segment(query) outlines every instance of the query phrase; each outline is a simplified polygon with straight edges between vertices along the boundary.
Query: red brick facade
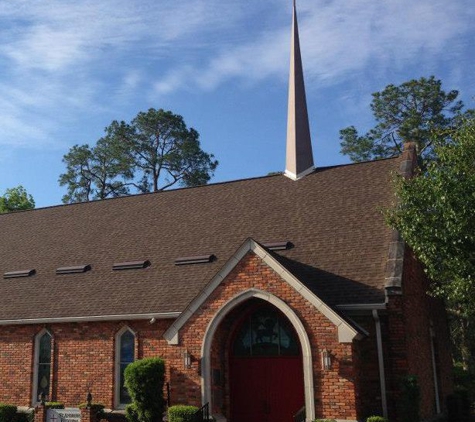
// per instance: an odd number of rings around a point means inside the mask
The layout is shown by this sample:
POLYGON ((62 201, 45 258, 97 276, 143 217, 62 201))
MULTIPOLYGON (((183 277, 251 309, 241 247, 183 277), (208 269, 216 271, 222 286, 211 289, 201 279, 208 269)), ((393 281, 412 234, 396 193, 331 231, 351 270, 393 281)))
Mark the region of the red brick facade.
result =
MULTIPOLYGON (((159 356, 166 360, 166 380, 170 383, 171 403, 201 405, 202 383, 201 353, 207 328, 218 311, 235 296, 250 289, 264 291, 280 299, 295 313, 302 323, 310 341, 313 366, 311 373, 314 389, 315 417, 354 420, 374 414, 382 414, 380 382, 374 320, 371 314, 354 315, 354 319, 369 335, 349 343, 339 343, 338 328, 258 257, 250 251, 189 319, 179 333, 179 345, 169 345, 163 336, 173 320, 103 322, 5 326, 0 328, 0 370, 4 380, 0 385, 0 401, 22 406, 30 406, 32 402, 32 389, 35 336, 45 328, 52 334, 53 344, 51 400, 61 401, 67 406, 75 406, 83 402, 87 392, 91 390, 95 402, 102 403, 108 408, 114 408, 115 364, 115 335, 126 325, 136 334, 136 358, 159 356), (325 348, 330 352, 332 360, 331 370, 322 370, 321 353, 325 348), (186 369, 182 358, 185 351, 191 353, 191 367, 186 369)), ((429 330, 432 320, 439 377, 439 392, 441 403, 451 387, 449 376, 450 356, 446 340, 448 331, 439 304, 424 295, 427 287, 422 271, 409 252, 405 258, 403 295, 390 296, 387 313, 381 313, 388 402, 391 417, 396 418, 400 375, 417 374, 423 391, 422 410, 425 417, 435 414, 433 372, 432 368, 429 330)), ((245 308, 261 299, 251 299, 230 311, 221 322, 212 340, 211 354, 213 411, 229 418, 230 411, 229 372, 229 347, 232 334, 245 308)))

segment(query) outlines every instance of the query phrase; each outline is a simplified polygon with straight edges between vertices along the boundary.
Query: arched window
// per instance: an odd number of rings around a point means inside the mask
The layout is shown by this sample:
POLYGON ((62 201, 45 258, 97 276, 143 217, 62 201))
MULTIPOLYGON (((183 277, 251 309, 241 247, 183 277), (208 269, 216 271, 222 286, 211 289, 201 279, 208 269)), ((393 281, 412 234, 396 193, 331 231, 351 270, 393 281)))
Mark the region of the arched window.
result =
POLYGON ((50 400, 51 385, 52 341, 52 336, 47 330, 43 330, 35 337, 35 366, 33 390, 33 405, 41 401, 41 397, 44 393, 45 399, 50 400))
POLYGON ((285 317, 282 316, 278 310, 266 306, 259 308, 247 316, 243 321, 234 340, 233 349, 233 355, 237 357, 254 356, 296 356, 300 354, 300 348, 294 331, 285 317))
POLYGON ((124 385, 124 372, 126 367, 135 360, 135 334, 127 327, 125 327, 119 331, 116 336, 116 366, 115 399, 116 407, 120 408, 131 402, 131 400, 127 390, 124 385))

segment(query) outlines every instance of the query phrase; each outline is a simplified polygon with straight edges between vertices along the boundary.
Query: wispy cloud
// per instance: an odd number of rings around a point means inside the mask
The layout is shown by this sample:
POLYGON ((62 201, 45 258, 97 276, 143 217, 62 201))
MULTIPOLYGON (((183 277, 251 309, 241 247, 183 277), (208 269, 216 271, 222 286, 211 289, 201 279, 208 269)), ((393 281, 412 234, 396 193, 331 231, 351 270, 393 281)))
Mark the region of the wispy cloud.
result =
MULTIPOLYGON (((279 78, 282 82, 287 79, 290 15, 290 0, 263 0, 258 2, 249 0, 164 0, 159 3, 149 0, 5 0, 0 3, 0 40, 0 144, 25 145, 34 138, 38 145, 47 142, 55 128, 75 119, 81 113, 108 109, 112 102, 127 103, 132 97, 163 96, 186 90, 212 91, 232 80, 253 84, 267 78, 279 78)), ((390 0, 378 3, 373 0, 300 0, 299 5, 300 26, 306 76, 316 87, 329 86, 391 69, 401 69, 419 62, 428 67, 448 55, 455 61, 462 61, 472 46, 462 41, 468 37, 474 39, 473 21, 475 12, 470 0, 441 0, 390 0)), ((453 78, 463 78, 460 72, 452 71, 453 78)))

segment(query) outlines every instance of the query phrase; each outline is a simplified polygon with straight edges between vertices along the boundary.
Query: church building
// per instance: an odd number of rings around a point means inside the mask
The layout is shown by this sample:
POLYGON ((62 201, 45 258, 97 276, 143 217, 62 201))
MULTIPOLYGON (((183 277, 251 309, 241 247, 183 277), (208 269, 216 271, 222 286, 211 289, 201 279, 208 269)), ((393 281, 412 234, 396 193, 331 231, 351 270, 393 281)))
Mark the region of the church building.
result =
POLYGON ((285 173, 195 187, 0 215, 0 401, 30 409, 38 405, 41 395, 75 409, 89 393, 111 413, 121 413, 130 399, 123 385, 124 368, 133 360, 158 356, 165 360, 169 404, 208 405, 215 421, 242 422, 293 422, 329 418, 341 421, 361 421, 371 415, 385 415, 392 421, 399 421, 404 379, 414 374, 421 390, 421 416, 427 420, 444 411, 445 397, 452 391, 451 361, 444 308, 439 301, 427 295, 428 283, 422 268, 398 234, 385 225, 382 211, 396 201, 391 182, 396 171, 410 178, 416 165, 415 147, 408 142, 401 157, 354 164, 316 168, 313 161, 296 15, 294 4, 285 173))

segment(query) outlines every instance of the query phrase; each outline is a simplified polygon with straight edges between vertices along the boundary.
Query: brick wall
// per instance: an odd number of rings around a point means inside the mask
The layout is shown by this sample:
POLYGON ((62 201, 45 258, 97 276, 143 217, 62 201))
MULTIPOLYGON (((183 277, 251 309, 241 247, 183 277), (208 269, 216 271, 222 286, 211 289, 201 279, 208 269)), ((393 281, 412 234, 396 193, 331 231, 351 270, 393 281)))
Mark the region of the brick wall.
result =
POLYGON ((392 410, 392 417, 396 419, 400 393, 401 376, 412 374, 417 376, 421 390, 421 414, 423 418, 428 418, 436 413, 434 379, 431 355, 431 345, 430 326, 435 334, 435 346, 437 354, 437 364, 439 375, 439 390, 440 402, 443 411, 445 398, 452 390, 450 345, 445 310, 441 301, 427 295, 429 284, 422 267, 417 261, 411 251, 406 248, 404 263, 402 287, 402 295, 391 295, 388 305, 388 355, 390 366, 388 377, 389 384, 388 399, 392 410))
MULTIPOLYGON (((171 320, 159 320, 152 325, 147 321, 130 321, 56 324, 0 327, 0 366, 2 381, 0 385, 0 400, 25 407, 31 404, 31 383, 33 376, 34 337, 46 327, 53 335, 53 387, 51 399, 64 402, 66 406, 75 406, 84 401, 87 391, 91 390, 95 402, 99 402, 112 409, 114 402, 114 359, 116 333, 126 325, 136 333, 137 358, 160 356, 166 360, 166 379, 170 382, 171 404, 183 403, 201 406, 201 372, 200 361, 202 344, 206 328, 218 310, 228 301, 242 291, 253 288, 266 291, 285 301, 303 323, 312 346, 316 417, 356 420, 368 408, 370 391, 376 391, 377 379, 374 364, 374 339, 353 344, 339 344, 337 328, 254 254, 250 252, 233 270, 180 331, 180 345, 169 345, 162 336, 170 324, 171 320), (321 352, 324 348, 330 351, 333 363, 331 370, 323 371, 321 367, 321 352), (191 352, 192 360, 190 368, 184 368, 183 355, 185 351, 191 352), (356 371, 355 365, 363 364, 364 369, 356 371), (369 392, 363 393, 363 385, 369 392)), ((235 309, 224 319, 216 332, 211 351, 211 357, 213 381, 212 386, 215 404, 224 415, 229 415, 228 350, 231 333, 240 313, 240 309, 235 309)))

